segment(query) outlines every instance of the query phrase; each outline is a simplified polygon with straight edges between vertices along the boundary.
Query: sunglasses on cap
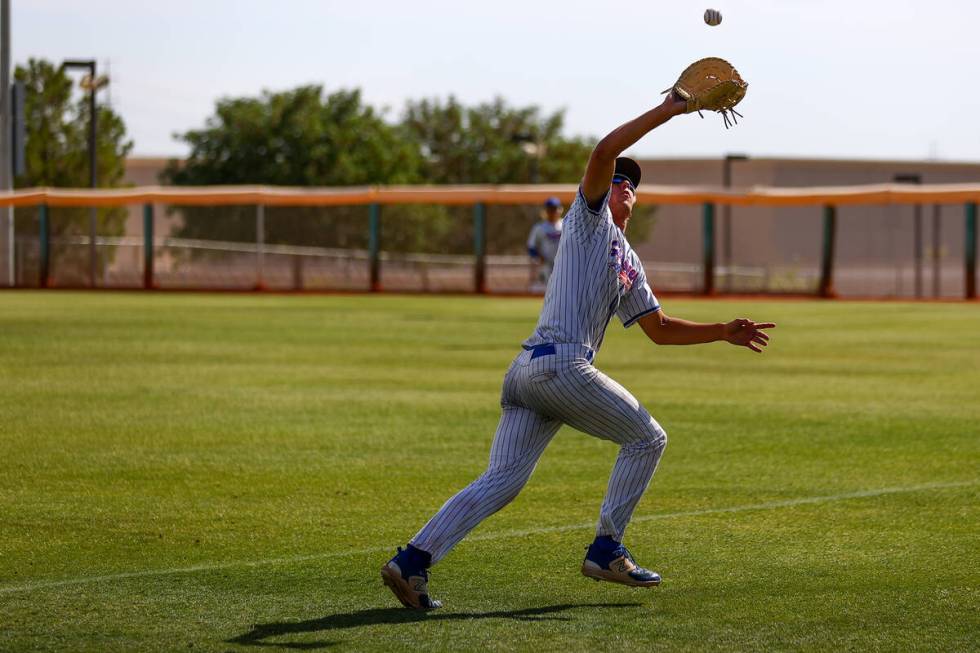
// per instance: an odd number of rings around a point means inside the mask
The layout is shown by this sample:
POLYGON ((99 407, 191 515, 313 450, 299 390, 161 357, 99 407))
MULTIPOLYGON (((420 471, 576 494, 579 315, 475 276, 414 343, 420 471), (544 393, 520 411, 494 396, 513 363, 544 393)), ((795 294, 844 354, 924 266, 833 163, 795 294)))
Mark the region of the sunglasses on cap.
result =
POLYGON ((630 189, 635 193, 636 191, 635 187, 632 182, 629 178, 623 175, 614 175, 612 178, 612 185, 618 185, 625 181, 628 185, 630 189))

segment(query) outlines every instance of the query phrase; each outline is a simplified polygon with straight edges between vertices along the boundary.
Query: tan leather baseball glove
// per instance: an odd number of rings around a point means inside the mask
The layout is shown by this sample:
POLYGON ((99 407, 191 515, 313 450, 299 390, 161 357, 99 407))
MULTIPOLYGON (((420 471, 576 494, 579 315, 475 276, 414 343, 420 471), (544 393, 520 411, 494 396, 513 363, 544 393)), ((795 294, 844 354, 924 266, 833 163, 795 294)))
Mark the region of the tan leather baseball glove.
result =
POLYGON ((726 60, 715 57, 709 57, 694 62, 683 71, 675 84, 662 93, 674 92, 678 97, 687 102, 687 113, 697 111, 703 119, 702 110, 716 111, 722 114, 727 129, 730 124, 737 124, 736 116, 743 117, 733 109, 745 96, 748 85, 741 77, 735 68, 726 60))

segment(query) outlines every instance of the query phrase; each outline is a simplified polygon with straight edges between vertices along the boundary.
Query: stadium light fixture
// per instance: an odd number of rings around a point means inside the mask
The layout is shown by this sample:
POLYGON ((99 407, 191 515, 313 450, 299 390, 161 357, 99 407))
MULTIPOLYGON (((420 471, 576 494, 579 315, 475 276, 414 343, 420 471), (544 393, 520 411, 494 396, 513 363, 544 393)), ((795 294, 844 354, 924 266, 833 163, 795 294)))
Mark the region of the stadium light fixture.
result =
MULTIPOLYGON (((88 140, 90 175, 90 188, 97 188, 97 132, 98 126, 96 100, 96 92, 108 84, 108 79, 104 76, 100 78, 97 74, 97 65, 95 60, 65 60, 62 64, 62 69, 80 69, 87 70, 88 74, 80 81, 80 87, 89 93, 89 129, 88 140)), ((90 286, 95 287, 96 283, 97 264, 96 247, 97 225, 96 210, 93 206, 90 210, 90 238, 89 247, 90 259, 89 282, 90 286)))

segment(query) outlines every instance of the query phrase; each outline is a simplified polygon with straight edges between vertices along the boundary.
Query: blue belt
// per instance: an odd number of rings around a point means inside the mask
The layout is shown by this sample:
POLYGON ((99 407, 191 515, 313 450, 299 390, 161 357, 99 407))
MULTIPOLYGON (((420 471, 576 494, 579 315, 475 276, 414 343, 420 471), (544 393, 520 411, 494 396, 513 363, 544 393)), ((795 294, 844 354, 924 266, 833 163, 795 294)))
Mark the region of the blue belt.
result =
POLYGON ((543 356, 556 354, 556 349, 554 344, 548 343, 532 346, 522 345, 523 349, 528 351, 532 351, 531 360, 543 356))
MULTIPOLYGON (((555 344, 551 343, 544 343, 532 346, 522 345, 523 350, 532 351, 531 360, 548 355, 553 355, 557 353, 555 344)), ((591 348, 585 356, 590 363, 593 360, 594 352, 591 348)))

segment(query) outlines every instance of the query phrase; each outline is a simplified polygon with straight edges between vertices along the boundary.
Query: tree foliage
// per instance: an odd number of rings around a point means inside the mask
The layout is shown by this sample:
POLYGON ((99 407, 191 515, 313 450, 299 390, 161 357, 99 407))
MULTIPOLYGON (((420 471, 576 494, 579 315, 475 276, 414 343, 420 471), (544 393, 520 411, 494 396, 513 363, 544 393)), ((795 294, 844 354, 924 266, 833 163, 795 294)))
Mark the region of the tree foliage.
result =
MULTIPOLYGON (((363 103, 359 90, 341 90, 325 96, 321 86, 311 85, 284 92, 264 92, 258 98, 231 98, 218 101, 215 114, 208 119, 204 128, 177 135, 192 148, 185 162, 172 161, 162 175, 165 182, 180 185, 239 184, 264 184, 294 186, 317 186, 418 183, 420 162, 417 151, 397 126, 389 125, 377 111, 363 103)), ((366 209, 362 207, 274 209, 267 212, 266 242, 346 247, 366 244, 366 209)), ((255 240, 255 208, 242 206, 217 209, 182 207, 183 222, 178 234, 185 237, 225 240, 255 240)))
POLYGON ((582 138, 565 138, 562 133, 564 115, 560 111, 544 117, 537 106, 510 108, 502 98, 467 108, 452 96, 447 101, 431 100, 411 101, 407 104, 402 123, 419 148, 424 159, 423 176, 427 182, 436 184, 574 182, 580 178, 594 143, 582 138))
MULTIPOLYGON (((26 172, 14 178, 16 188, 39 186, 66 187, 89 187, 90 180, 88 139, 90 112, 87 94, 72 94, 72 79, 60 68, 47 61, 31 58, 27 64, 16 66, 14 77, 25 85, 25 124, 27 137, 25 147, 26 172)), ((125 159, 132 147, 132 142, 127 140, 125 126, 120 116, 107 106, 97 104, 97 179, 99 187, 117 187, 124 177, 125 159)), ((52 211, 49 228, 53 239, 89 233, 89 209, 80 208, 52 211)), ((52 259, 57 259, 60 279, 79 282, 88 268, 87 252, 80 248, 56 243, 51 250, 52 259)), ((102 236, 121 235, 127 213, 125 209, 98 210, 98 233, 102 236)), ((19 236, 33 236, 37 234, 37 208, 17 209, 16 231, 19 236)), ((100 248, 100 256, 106 260, 113 253, 108 248, 100 248)))
MULTIPOLYGON (((284 92, 263 92, 259 97, 222 99, 203 128, 177 135, 192 148, 185 162, 172 161, 163 174, 163 182, 181 185, 234 184, 270 184, 296 186, 386 185, 420 183, 437 184, 576 183, 580 178, 595 141, 585 138, 563 136, 564 112, 545 114, 536 106, 514 107, 501 98, 473 106, 465 106, 455 98, 408 101, 398 121, 386 121, 384 114, 365 104, 358 90, 343 90, 325 95, 321 86, 311 85, 284 92)), ((472 223, 470 207, 418 206, 391 206, 383 208, 385 250, 463 253, 472 251, 472 223)), ((325 246, 366 247, 367 227, 366 207, 335 208, 271 209, 266 212, 265 242, 325 246)), ((184 208, 180 236, 224 240, 255 240, 255 207, 184 208)), ((496 207, 490 215, 490 252, 521 252, 531 224, 539 218, 539 207, 496 207)))
MULTIPOLYGON (((560 111, 545 116, 537 106, 512 107, 499 97, 490 102, 467 107, 451 96, 444 102, 434 98, 408 102, 401 123, 416 143, 423 158, 422 176, 429 184, 485 184, 576 183, 580 180, 595 142, 587 138, 563 136, 564 113, 560 111)), ((488 214, 488 241, 490 252, 523 252, 530 226, 540 217, 540 207, 498 206, 488 214)), ((631 239, 639 243, 649 232, 654 207, 638 207, 630 226, 631 239)), ((449 248, 455 251, 471 249, 468 231, 447 230, 444 237, 449 248)))
MULTIPOLYGON (((441 184, 574 183, 580 179, 593 144, 585 139, 563 137, 564 114, 560 111, 544 117, 538 107, 511 107, 501 98, 468 108, 451 95, 446 101, 427 99, 407 102, 401 123, 417 147, 423 159, 422 174, 427 183, 441 184)), ((500 253, 523 251, 529 229, 539 217, 540 207, 500 206, 488 214, 488 251, 500 253)), ((440 230, 442 250, 456 252, 472 251, 472 235, 468 219, 458 210, 443 208, 428 218, 429 228, 440 230)))
POLYGON ((359 90, 335 92, 324 97, 322 87, 311 85, 280 93, 264 92, 259 98, 234 98, 221 100, 203 129, 189 131, 178 136, 192 148, 189 157, 180 165, 173 161, 163 175, 171 183, 180 185, 235 184, 262 184, 310 186, 414 183, 418 181, 419 158, 416 151, 395 126, 390 125, 371 107, 363 104, 359 90))

